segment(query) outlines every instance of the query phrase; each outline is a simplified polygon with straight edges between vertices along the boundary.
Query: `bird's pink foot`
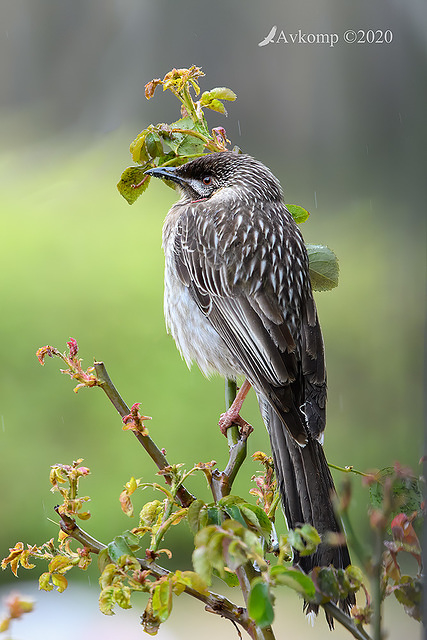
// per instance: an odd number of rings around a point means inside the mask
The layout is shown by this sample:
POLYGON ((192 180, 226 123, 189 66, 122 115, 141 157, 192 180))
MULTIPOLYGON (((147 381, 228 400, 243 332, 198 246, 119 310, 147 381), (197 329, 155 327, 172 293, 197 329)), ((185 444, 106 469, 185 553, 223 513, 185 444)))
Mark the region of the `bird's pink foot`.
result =
POLYGON ((239 426, 241 434, 246 433, 248 434, 253 430, 250 424, 245 421, 240 415, 240 411, 244 401, 251 387, 250 383, 245 379, 232 404, 226 412, 220 415, 219 426, 222 434, 226 436, 227 430, 230 426, 235 425, 239 426))
POLYGON ((219 425, 221 433, 226 437, 228 428, 234 425, 238 426, 241 431, 252 430, 252 426, 239 415, 238 411, 233 410, 233 407, 229 407, 231 408, 220 416, 219 425))

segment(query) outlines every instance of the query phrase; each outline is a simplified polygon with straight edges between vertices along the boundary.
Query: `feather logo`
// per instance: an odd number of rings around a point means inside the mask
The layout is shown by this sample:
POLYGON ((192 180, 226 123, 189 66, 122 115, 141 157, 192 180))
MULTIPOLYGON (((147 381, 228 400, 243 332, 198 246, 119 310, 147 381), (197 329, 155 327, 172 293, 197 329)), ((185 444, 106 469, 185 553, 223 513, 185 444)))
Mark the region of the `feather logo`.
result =
POLYGON ((274 38, 277 30, 277 26, 273 26, 267 36, 260 42, 258 44, 259 47, 265 46, 271 43, 274 43, 274 38))

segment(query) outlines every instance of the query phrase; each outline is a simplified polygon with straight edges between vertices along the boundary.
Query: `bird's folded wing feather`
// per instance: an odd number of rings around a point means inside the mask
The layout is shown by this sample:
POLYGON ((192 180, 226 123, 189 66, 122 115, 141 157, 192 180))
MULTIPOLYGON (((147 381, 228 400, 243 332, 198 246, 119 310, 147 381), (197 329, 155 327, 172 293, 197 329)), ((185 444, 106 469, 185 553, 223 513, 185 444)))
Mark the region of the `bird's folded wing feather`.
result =
MULTIPOLYGON (((280 202, 255 214, 233 211, 232 207, 218 207, 214 212, 201 202, 192 207, 185 207, 179 220, 174 245, 175 262, 180 279, 188 288, 194 300, 222 338, 250 382, 268 398, 279 413, 297 410, 305 401, 303 376, 307 375, 315 391, 318 386, 325 387, 323 344, 311 291, 305 291, 299 283, 293 260, 299 259, 300 268, 308 270, 308 264, 300 235, 284 206, 280 202)), ((297 432, 306 429, 302 423, 294 427, 297 432)), ((320 420, 315 430, 320 430, 324 421, 320 420)))

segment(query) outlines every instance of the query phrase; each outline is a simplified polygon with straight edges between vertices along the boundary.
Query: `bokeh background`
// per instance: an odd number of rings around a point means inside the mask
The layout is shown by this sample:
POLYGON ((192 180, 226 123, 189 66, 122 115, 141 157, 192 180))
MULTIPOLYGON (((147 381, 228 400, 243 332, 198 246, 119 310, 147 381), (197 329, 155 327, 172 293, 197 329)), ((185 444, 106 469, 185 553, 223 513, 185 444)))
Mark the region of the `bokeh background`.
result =
MULTIPOLYGON (((152 481, 154 468, 130 432, 122 432, 120 421, 100 390, 82 390, 75 396, 69 378, 59 374, 60 360, 48 360, 43 370, 34 356, 37 348, 48 343, 63 350, 70 336, 77 338, 85 365, 102 358, 127 403, 142 402, 142 411, 154 417, 148 427, 158 445, 166 448, 170 461, 192 463, 215 459, 222 468, 227 460, 226 444, 215 426, 223 406, 223 380, 205 380, 196 369, 189 373, 164 329, 162 305, 163 256, 160 248, 162 219, 176 196, 159 181, 131 208, 114 188, 123 169, 131 163, 127 145, 148 123, 170 122, 178 118, 178 104, 171 94, 158 92, 149 103, 144 98, 144 84, 175 67, 201 66, 207 76, 201 80, 202 90, 228 85, 239 97, 228 109, 228 118, 211 113, 210 126, 224 126, 231 141, 267 164, 282 181, 287 201, 304 205, 312 214, 302 230, 307 241, 328 244, 339 255, 341 270, 339 288, 316 296, 326 343, 329 381, 328 425, 325 448, 330 462, 364 470, 392 465, 397 460, 419 472, 418 461, 422 454, 422 366, 425 276, 425 202, 426 6, 419 0, 381 0, 352 3, 336 0, 179 2, 136 0, 2 0, 0 11, 0 178, 1 192, 0 443, 1 557, 18 540, 38 544, 56 535, 54 507, 59 498, 49 492, 49 466, 83 457, 93 473, 84 482, 81 493, 91 495, 89 531, 104 542, 136 524, 121 513, 117 497, 130 475, 152 481), (287 33, 337 33, 337 45, 280 42, 258 47, 273 25, 287 33), (342 36, 347 29, 392 30, 391 44, 345 44, 342 36)), ((9 570, 1 575, 3 595, 16 588, 37 598, 36 612, 16 625, 16 636, 22 638, 66 638, 78 627, 80 637, 140 637, 137 613, 120 612, 113 624, 96 610, 96 572, 72 577, 71 594, 36 594, 33 582, 16 582, 9 570)), ((182 596, 159 638, 236 637, 230 624, 204 615, 203 608, 182 596)), ((330 637, 323 619, 310 632, 294 594, 279 593, 277 637, 300 630, 309 637, 330 637)), ((419 635, 418 626, 394 606, 388 607, 386 623, 390 638, 419 635)), ((167 538, 174 553, 170 566, 190 566, 191 540, 183 525, 167 538)), ((359 534, 369 538, 366 511, 369 496, 355 477, 352 517, 359 534)), ((256 428, 250 439, 250 452, 269 448, 253 397, 243 412, 256 428)), ((235 484, 235 492, 246 496, 257 466, 249 459, 235 484)), ((204 480, 195 478, 188 486, 209 501, 204 480)), ((36 573, 21 571, 22 578, 35 580, 36 573)), ((334 638, 348 637, 339 628, 334 638)))

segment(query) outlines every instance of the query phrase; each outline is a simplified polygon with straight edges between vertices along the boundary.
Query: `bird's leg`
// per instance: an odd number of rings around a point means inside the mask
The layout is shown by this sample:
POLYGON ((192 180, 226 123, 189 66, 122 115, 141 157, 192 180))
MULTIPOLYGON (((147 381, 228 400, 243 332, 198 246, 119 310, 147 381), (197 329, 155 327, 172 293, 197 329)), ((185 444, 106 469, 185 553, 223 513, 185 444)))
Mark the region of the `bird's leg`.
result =
POLYGON ((220 416, 219 425, 221 431, 223 435, 226 435, 227 430, 230 426, 235 425, 239 426, 240 428, 244 428, 250 426, 240 415, 240 411, 244 401, 252 385, 245 379, 236 396, 232 404, 227 411, 220 416))

